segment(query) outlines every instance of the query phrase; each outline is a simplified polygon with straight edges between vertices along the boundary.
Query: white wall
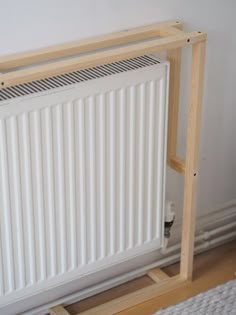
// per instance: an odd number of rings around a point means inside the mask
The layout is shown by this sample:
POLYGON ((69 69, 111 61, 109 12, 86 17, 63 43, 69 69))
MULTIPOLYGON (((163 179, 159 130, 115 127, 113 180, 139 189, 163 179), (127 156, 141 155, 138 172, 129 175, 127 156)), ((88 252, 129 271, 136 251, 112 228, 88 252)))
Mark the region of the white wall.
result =
MULTIPOLYGON (((42 0, 38 1, 26 0, 0 0, 0 55, 22 51, 83 38, 170 19, 179 19, 186 22, 186 29, 207 31, 208 37, 204 105, 201 150, 200 177, 198 203, 198 216, 208 211, 213 211, 219 206, 229 201, 236 199, 236 125, 234 121, 236 116, 236 37, 233 32, 236 4, 234 0, 223 1, 217 0, 135 0, 76 0, 42 0)), ((168 181, 168 197, 176 199, 179 207, 181 203, 181 176, 169 172, 168 181)), ((185 101, 182 100, 182 114, 179 138, 180 152, 184 150, 184 133, 186 125, 186 118, 185 101)), ((183 74, 184 86, 187 75, 183 74)))

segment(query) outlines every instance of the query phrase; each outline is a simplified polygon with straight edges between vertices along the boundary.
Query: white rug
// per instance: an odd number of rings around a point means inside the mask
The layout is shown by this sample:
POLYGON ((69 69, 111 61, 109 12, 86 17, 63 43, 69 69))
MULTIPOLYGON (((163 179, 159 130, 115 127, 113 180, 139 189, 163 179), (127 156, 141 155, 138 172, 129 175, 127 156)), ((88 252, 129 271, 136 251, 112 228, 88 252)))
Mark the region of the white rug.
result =
POLYGON ((165 309, 159 311, 154 315, 212 315, 210 314, 219 315, 224 315, 228 314, 232 315, 236 315, 236 280, 234 280, 226 283, 215 288, 205 292, 197 295, 189 299, 174 306, 169 307, 165 309))

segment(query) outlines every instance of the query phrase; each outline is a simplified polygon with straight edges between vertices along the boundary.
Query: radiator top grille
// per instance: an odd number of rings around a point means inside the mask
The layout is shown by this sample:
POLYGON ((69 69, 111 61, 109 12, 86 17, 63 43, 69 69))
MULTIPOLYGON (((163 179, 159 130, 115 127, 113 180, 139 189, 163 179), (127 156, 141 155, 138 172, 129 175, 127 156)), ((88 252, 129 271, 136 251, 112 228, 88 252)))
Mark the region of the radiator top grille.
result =
POLYGON ((155 59, 150 56, 144 55, 146 56, 142 56, 130 59, 99 66, 94 67, 82 70, 72 72, 61 75, 51 77, 46 79, 36 80, 31 82, 18 85, 0 90, 0 102, 19 97, 33 94, 61 87, 67 86, 86 81, 108 76, 114 74, 125 72, 142 68, 160 63, 159 61, 155 59))

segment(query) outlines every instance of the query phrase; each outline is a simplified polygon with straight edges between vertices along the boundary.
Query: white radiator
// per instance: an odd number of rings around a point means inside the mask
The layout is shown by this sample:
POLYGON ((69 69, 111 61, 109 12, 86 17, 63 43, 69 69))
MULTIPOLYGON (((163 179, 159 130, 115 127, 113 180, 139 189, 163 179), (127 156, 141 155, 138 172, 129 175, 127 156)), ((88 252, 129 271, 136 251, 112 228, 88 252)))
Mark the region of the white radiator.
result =
POLYGON ((151 55, 128 60, 4 89, 0 91, 0 227, 1 231, 0 254, 0 307, 19 299, 24 299, 45 289, 51 288, 80 276, 91 273, 144 253, 161 247, 163 239, 163 217, 165 186, 166 127, 168 84, 168 63, 160 62, 151 55))

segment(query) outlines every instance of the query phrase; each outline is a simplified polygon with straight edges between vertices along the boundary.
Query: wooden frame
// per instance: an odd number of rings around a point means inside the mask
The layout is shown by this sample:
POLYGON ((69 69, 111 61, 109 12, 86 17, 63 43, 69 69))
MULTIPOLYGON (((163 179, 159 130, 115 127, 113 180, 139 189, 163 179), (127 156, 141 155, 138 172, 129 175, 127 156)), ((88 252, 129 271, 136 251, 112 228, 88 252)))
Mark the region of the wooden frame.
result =
MULTIPOLYGON (((155 284, 126 295, 84 312, 80 314, 97 314, 109 315, 113 314, 167 292, 180 286, 191 280, 192 276, 194 245, 195 217, 195 204, 198 175, 198 162, 203 84, 205 53, 206 34, 201 32, 193 32, 187 33, 182 31, 182 23, 178 21, 170 21, 157 24, 98 37, 86 40, 34 51, 0 58, 0 89, 68 72, 113 62, 159 51, 166 51, 170 62, 170 83, 168 129, 168 146, 167 159, 169 166, 184 175, 184 199, 183 212, 182 235, 180 270, 179 276, 169 277, 159 269, 152 270, 147 273, 155 282, 155 284), (187 138, 187 145, 185 161, 179 158, 176 153, 177 141, 179 93, 181 60, 181 47, 192 46, 192 59, 187 138), (74 56, 78 53, 90 53, 85 56, 74 56), (34 64, 51 60, 51 63, 34 65, 34 64), (54 60, 63 57, 71 57, 63 60, 54 60), (98 49, 106 49, 99 52, 98 49), (27 68, 16 68, 26 66, 27 68), (127 45, 121 47, 117 45, 127 45)), ((69 314, 61 305, 49 310, 52 315, 65 315, 69 314)))

